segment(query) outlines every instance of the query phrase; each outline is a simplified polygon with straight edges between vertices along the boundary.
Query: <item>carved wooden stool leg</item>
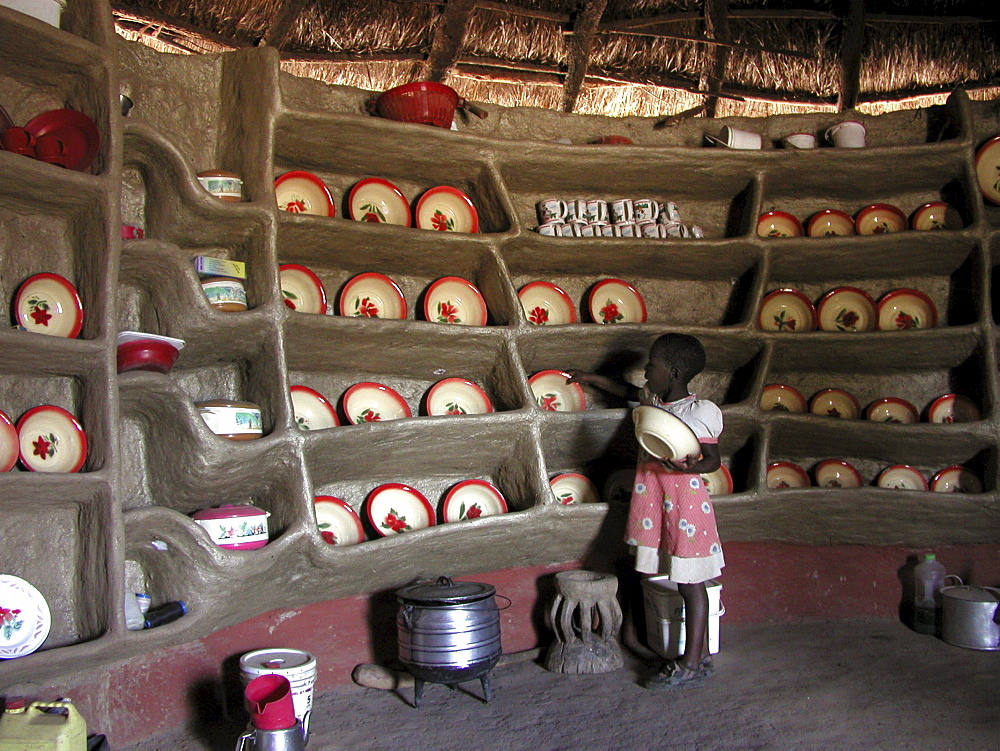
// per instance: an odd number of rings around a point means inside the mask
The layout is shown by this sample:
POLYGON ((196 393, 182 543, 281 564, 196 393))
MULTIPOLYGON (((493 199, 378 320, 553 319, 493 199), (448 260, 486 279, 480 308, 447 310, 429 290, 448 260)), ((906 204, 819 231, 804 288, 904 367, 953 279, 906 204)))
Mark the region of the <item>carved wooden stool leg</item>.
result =
POLYGON ((607 673, 623 666, 623 659, 617 638, 622 622, 622 612, 616 597, 618 586, 617 578, 613 575, 577 570, 556 573, 556 596, 550 610, 551 623, 556 635, 556 640, 547 653, 545 667, 550 671, 571 674, 607 673))

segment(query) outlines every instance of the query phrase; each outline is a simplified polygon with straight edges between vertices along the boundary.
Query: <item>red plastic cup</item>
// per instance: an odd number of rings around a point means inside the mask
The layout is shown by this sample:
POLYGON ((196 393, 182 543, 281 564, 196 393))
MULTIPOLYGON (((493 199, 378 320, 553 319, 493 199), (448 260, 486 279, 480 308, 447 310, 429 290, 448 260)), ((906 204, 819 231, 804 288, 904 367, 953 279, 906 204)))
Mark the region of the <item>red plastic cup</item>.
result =
POLYGON ((290 683, 286 677, 276 674, 266 674, 253 679, 245 688, 244 694, 251 717, 251 722, 255 728, 263 730, 282 730, 294 727, 297 723, 290 683))
POLYGON ((46 135, 38 137, 35 146, 36 156, 40 159, 47 159, 62 156, 64 147, 62 141, 53 136, 46 135))
POLYGON ((34 135, 22 127, 7 127, 0 135, 0 142, 7 151, 16 151, 32 147, 36 144, 34 135))

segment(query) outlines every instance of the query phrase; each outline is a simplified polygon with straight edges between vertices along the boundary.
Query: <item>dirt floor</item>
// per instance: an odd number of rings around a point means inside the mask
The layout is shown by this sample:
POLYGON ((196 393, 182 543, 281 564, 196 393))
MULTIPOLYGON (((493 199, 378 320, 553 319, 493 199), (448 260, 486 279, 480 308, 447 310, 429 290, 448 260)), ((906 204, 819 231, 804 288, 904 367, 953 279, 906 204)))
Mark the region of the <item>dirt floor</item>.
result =
MULTIPOLYGON (((539 751, 575 749, 1000 749, 1000 653, 959 649, 931 636, 919 635, 894 620, 851 620, 784 625, 723 625, 716 674, 698 686, 653 692, 639 684, 651 672, 643 661, 626 652, 626 667, 609 674, 574 676, 550 673, 529 657, 506 656, 493 673, 493 700, 485 704, 478 681, 462 684, 457 691, 440 684, 427 684, 420 709, 411 706, 413 689, 384 690, 348 685, 315 697, 309 751, 355 749, 460 750, 494 748, 539 751)), ((200 726, 133 746, 133 751, 233 750, 241 725, 200 726)))

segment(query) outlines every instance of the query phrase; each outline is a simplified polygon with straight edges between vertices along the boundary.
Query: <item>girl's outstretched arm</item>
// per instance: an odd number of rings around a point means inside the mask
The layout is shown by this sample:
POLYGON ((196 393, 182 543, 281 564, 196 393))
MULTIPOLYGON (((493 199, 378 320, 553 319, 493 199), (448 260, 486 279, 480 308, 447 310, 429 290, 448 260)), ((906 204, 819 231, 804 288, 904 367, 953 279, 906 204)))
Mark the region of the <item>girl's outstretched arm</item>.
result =
POLYGON ((569 370, 571 377, 567 382, 572 383, 580 383, 590 385, 615 396, 631 401, 638 401, 639 388, 629 383, 598 374, 576 370, 569 370))

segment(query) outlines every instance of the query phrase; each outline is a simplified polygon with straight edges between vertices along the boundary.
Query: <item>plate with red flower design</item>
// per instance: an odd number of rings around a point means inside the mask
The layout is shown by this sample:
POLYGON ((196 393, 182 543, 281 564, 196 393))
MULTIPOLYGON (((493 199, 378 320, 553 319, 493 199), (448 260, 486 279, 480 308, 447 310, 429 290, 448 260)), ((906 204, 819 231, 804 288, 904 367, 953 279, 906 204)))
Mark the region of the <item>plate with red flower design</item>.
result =
POLYGON ((734 491, 734 485, 732 476, 730 471, 725 464, 720 464, 720 468, 710 473, 701 475, 703 481, 711 497, 732 494, 734 491))
POLYGON ((816 393, 811 397, 809 405, 810 412, 818 415, 846 419, 858 419, 860 415, 860 405, 856 398, 848 391, 837 388, 827 388, 816 393))
POLYGON ((408 201, 400 190, 393 183, 381 178, 366 178, 353 185, 348 197, 348 208, 351 219, 364 222, 409 226, 411 222, 411 213, 408 201))
POLYGON ((797 413, 805 413, 807 409, 806 401, 800 392, 793 387, 783 384, 768 384, 763 390, 759 405, 762 410, 769 411, 781 411, 797 413))
POLYGON ((88 445, 86 435, 79 421, 69 411, 54 405, 39 405, 22 415, 17 424, 20 462, 30 471, 58 473, 74 473, 81 469, 86 458, 88 445))
POLYGON ((813 214, 807 222, 806 232, 809 237, 852 236, 856 234, 854 219, 846 212, 836 209, 826 209, 813 214))
POLYGON ((855 287, 846 286, 836 288, 826 293, 820 300, 817 307, 817 316, 820 330, 840 332, 866 332, 874 330, 876 326, 876 313, 875 302, 867 292, 855 287))
POLYGON ((459 377, 453 377, 439 380, 428 391, 425 397, 425 405, 426 413, 430 416, 477 414, 490 413, 494 411, 491 401, 485 391, 477 384, 467 379, 459 377))
POLYGON ((377 533, 383 536, 394 535, 435 525, 435 511, 424 495, 410 486, 400 483, 386 483, 375 488, 369 493, 366 503, 366 510, 369 521, 377 533))
POLYGON ((557 475, 549 480, 549 484, 553 494, 558 502, 562 505, 574 505, 582 503, 597 503, 601 501, 600 495, 595 485, 587 476, 580 473, 571 472, 557 475))
POLYGON ((928 482, 920 471, 908 465, 896 464, 883 470, 878 477, 877 484, 879 488, 910 490, 929 490, 928 482))
POLYGON ((302 430, 319 430, 339 426, 339 421, 335 407, 319 392, 303 385, 293 385, 290 389, 291 398, 296 426, 302 430))
POLYGON ((919 421, 919 414, 915 406, 910 402, 898 397, 887 397, 876 400, 867 406, 866 413, 866 419, 872 421, 907 424, 912 424, 919 421))
POLYGON ((573 303, 567 293, 555 284, 545 281, 533 281, 521 288, 518 293, 519 300, 529 323, 536 325, 558 325, 578 322, 573 303))
POLYGON ((938 315, 935 305, 926 294, 916 289, 900 288, 888 292, 879 299, 877 306, 878 326, 879 330, 902 330, 922 328, 934 328, 937 324, 938 315))
POLYGON ((273 184, 278 209, 291 213, 334 217, 336 212, 333 200, 328 188, 322 179, 310 172, 298 170, 286 173, 278 177, 273 184))
POLYGON ((423 308, 425 319, 431 322, 479 326, 485 326, 488 319, 488 311, 482 295, 477 287, 466 279, 454 275, 436 280, 425 292, 423 308))
POLYGON ((982 193, 991 203, 1000 204, 1000 135, 996 135, 986 141, 977 151, 975 158, 975 162, 978 181, 982 193))
POLYGON ((900 232, 908 229, 908 221, 906 216, 898 207, 883 203, 875 203, 860 210, 855 217, 855 228, 858 235, 874 235, 900 232))
POLYGON ((847 461, 836 459, 827 459, 818 463, 814 469, 816 485, 823 488, 857 488, 863 486, 863 480, 856 468, 847 461))
POLYGON ((80 297, 75 287, 65 278, 57 274, 45 272, 37 274, 25 280, 20 286, 15 297, 14 309, 19 328, 26 331, 75 339, 81 331, 83 320, 83 308, 80 297))
POLYGON ((10 575, 0 575, 0 659, 14 658, 33 653, 43 644, 49 633, 51 625, 51 615, 49 607, 43 595, 30 583, 16 576, 10 575))
POLYGON ((804 235, 802 225, 796 217, 784 211, 770 211, 759 216, 756 231, 758 236, 767 238, 788 237, 796 237, 804 235))
POLYGON ((6 472, 13 468, 17 461, 18 457, 18 447, 19 443, 17 431, 14 424, 7 414, 0 410, 0 472, 6 472))
POLYGON ((802 333, 814 330, 816 325, 816 312, 812 301, 799 291, 791 288, 773 290, 764 297, 758 316, 758 325, 762 330, 789 333, 802 333))
POLYGON ((571 375, 563 371, 551 369, 538 372, 529 378, 529 384, 535 397, 538 406, 547 411, 582 411, 586 409, 586 398, 584 390, 579 383, 567 383, 571 375))
POLYGON ((319 277, 310 269, 300 264, 281 264, 279 268, 279 278, 282 297, 286 307, 301 313, 326 314, 327 299, 325 289, 319 277))
POLYGON ((788 461, 778 461, 768 465, 766 476, 767 487, 771 489, 784 489, 809 487, 811 483, 809 476, 803 468, 796 463, 788 461))
POLYGON ((911 216, 911 227, 915 230, 961 230, 965 226, 961 214, 949 203, 942 201, 936 201, 925 204, 917 209, 911 216))
POLYGON ((342 396, 342 410, 349 423, 354 424, 386 421, 412 417, 411 412, 407 403, 396 391, 385 385, 374 382, 360 382, 348 388, 342 396))
POLYGON ((350 505, 341 499, 333 496, 320 495, 314 497, 314 507, 318 529, 323 540, 328 544, 343 546, 352 545, 365 541, 366 537, 360 517, 350 505))
POLYGON ((930 482, 930 489, 935 492, 950 492, 979 494, 983 492, 983 486, 978 476, 966 467, 959 465, 955 465, 943 469, 936 473, 930 482))
POLYGON ((487 480, 470 479, 458 483, 451 487, 443 499, 441 511, 443 521, 447 523, 507 513, 508 507, 502 492, 487 480))
POLYGON ((592 288, 588 296, 587 307, 592 320, 596 323, 606 324, 623 323, 644 323, 647 319, 647 310, 642 296, 633 285, 620 279, 608 278, 600 281, 592 288))
POLYGON ((343 289, 339 298, 339 314, 343 316, 391 319, 405 319, 408 311, 406 300, 399 286, 391 278, 379 273, 367 272, 357 275, 349 280, 343 289))
POLYGON ((479 219, 477 210, 471 199, 465 193, 451 186, 437 186, 426 191, 416 203, 416 226, 421 229, 466 233, 475 233, 479 231, 479 219))
POLYGON ((963 395, 951 393, 943 395, 934 400, 928 407, 927 414, 930 423, 958 423, 979 421, 980 417, 980 410, 971 399, 963 395))

